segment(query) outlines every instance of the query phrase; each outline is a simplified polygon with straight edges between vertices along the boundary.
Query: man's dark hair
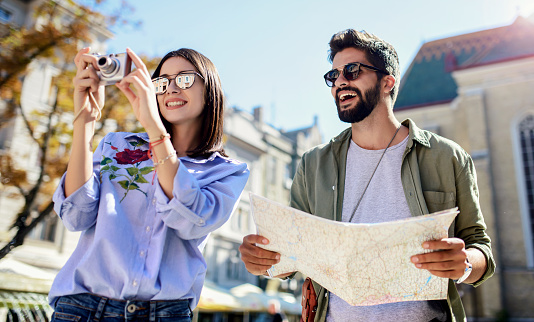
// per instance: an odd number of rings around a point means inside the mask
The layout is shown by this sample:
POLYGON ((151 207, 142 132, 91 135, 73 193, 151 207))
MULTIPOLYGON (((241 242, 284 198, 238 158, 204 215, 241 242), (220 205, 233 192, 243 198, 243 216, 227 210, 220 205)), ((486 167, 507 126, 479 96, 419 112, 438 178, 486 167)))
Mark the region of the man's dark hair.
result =
MULTIPOLYGON (((163 63, 168 59, 174 57, 181 57, 189 61, 204 78, 204 106, 201 116, 202 120, 200 132, 200 142, 198 146, 191 150, 187 151, 187 156, 198 158, 207 158, 212 152, 219 152, 221 155, 226 156, 223 146, 223 127, 224 105, 224 96, 221 83, 218 72, 215 66, 207 57, 192 49, 182 48, 181 49, 170 52, 163 57, 153 74, 152 78, 159 77, 163 63)), ((165 119, 160 112, 160 116, 167 131, 172 135, 172 124, 165 119)))
MULTIPOLYGON (((329 61, 332 62, 336 54, 347 48, 355 48, 365 52, 366 57, 373 66, 386 71, 391 75, 395 77, 396 81, 394 86, 390 93, 393 103, 395 102, 398 92, 400 81, 399 59, 397 53, 392 45, 376 36, 365 31, 357 31, 353 29, 347 29, 333 35, 329 43, 330 47, 329 56, 329 61)), ((383 74, 377 73, 379 81, 383 76, 383 74)))

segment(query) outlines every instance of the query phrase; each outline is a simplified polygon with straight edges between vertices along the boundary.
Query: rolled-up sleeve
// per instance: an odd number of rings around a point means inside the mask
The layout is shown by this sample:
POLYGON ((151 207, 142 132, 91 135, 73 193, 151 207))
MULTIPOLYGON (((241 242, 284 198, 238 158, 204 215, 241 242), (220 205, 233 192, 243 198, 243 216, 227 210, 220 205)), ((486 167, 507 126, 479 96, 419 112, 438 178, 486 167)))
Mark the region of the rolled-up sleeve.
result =
POLYGON ((166 225, 174 229, 180 238, 188 240, 203 237, 223 225, 227 221, 238 201, 247 181, 249 174, 246 164, 230 162, 229 161, 218 164, 209 170, 209 179, 197 180, 182 161, 174 178, 173 193, 173 198, 169 200, 159 185, 156 189, 155 196, 157 200, 156 211, 161 214, 162 218, 166 225))
POLYGON ((486 232, 486 227, 480 206, 475 167, 471 158, 468 156, 467 161, 457 176, 456 180, 457 190, 457 202, 460 212, 455 221, 456 236, 464 240, 466 248, 476 248, 480 250, 486 258, 487 264, 487 268, 481 279, 471 285, 476 286, 481 284, 495 273, 495 263, 491 249, 491 241, 486 232))
POLYGON ((66 198, 64 188, 66 173, 62 176, 60 183, 53 196, 54 210, 62 220, 66 228, 71 231, 82 231, 88 229, 96 223, 98 213, 100 190, 99 172, 102 146, 103 139, 93 154, 93 173, 90 179, 83 185, 73 193, 66 198))

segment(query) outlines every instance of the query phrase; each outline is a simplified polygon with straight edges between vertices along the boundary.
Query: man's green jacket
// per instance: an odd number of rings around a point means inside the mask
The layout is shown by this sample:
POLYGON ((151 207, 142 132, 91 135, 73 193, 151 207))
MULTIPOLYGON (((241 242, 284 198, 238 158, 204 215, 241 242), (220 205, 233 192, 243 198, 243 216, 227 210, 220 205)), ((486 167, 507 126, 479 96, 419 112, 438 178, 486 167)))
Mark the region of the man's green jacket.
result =
MULTIPOLYGON (((481 279, 472 285, 476 287, 494 274, 495 263, 492 255, 490 241, 479 204, 479 197, 474 164, 470 156, 457 144, 436 134, 418 128, 412 120, 408 119, 402 123, 409 128, 409 137, 402 161, 401 176, 405 195, 412 216, 419 216, 458 206, 460 212, 449 229, 449 236, 463 239, 467 248, 477 248, 485 255, 487 262, 487 270, 481 279)), ((351 138, 351 127, 327 143, 312 149, 304 154, 296 173, 292 184, 290 206, 314 215, 333 220, 341 221, 345 181, 347 151, 351 138)), ((465 314, 462 303, 454 282, 450 279, 447 302, 451 311, 452 321, 465 321, 465 314)), ((328 305, 328 291, 314 281, 314 287, 318 296, 318 307, 315 321, 325 321, 328 305)))

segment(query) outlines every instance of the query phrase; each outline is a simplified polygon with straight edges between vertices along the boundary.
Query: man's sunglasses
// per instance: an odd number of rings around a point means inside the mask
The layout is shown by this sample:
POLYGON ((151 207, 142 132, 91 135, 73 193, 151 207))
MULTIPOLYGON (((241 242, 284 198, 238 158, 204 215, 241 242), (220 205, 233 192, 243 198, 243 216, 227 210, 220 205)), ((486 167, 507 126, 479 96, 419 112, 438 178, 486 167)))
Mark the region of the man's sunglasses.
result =
MULTIPOLYGON (((389 73, 375 67, 357 62, 353 62, 342 66, 342 72, 344 77, 349 81, 355 80, 359 76, 360 68, 362 67, 378 72, 389 75, 389 73)), ((341 73, 340 70, 341 67, 331 70, 324 75, 325 83, 326 81, 327 86, 332 87, 334 86, 335 82, 339 77, 341 73)))
POLYGON ((156 95, 160 95, 165 93, 172 80, 174 80, 177 87, 183 90, 190 88, 194 84, 195 76, 199 76, 200 78, 204 80, 203 76, 196 72, 189 71, 173 75, 169 75, 158 77, 151 80, 154 86, 156 95))

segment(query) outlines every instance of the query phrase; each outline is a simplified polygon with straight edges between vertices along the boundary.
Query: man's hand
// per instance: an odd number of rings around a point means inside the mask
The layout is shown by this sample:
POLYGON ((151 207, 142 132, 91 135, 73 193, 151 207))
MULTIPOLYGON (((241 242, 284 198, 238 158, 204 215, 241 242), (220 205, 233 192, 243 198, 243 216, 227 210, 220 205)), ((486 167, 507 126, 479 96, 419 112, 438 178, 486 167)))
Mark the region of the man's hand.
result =
MULTIPOLYGON (((261 244, 266 245, 270 242, 266 238, 258 235, 248 235, 243 238, 243 242, 239 249, 241 255, 241 259, 250 273, 254 275, 268 275, 267 270, 280 261, 280 254, 260 248, 255 244, 261 244)), ((277 276, 276 277, 282 278, 290 275, 293 273, 288 273, 277 276)))
POLYGON ((444 238, 444 239, 433 241, 427 241, 422 244, 423 248, 435 251, 434 252, 415 255, 410 258, 417 268, 426 269, 432 274, 439 277, 453 279, 457 279, 461 277, 468 266, 466 260, 467 256, 467 252, 465 248, 465 244, 463 240, 458 238, 444 238))

